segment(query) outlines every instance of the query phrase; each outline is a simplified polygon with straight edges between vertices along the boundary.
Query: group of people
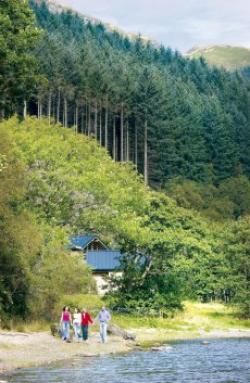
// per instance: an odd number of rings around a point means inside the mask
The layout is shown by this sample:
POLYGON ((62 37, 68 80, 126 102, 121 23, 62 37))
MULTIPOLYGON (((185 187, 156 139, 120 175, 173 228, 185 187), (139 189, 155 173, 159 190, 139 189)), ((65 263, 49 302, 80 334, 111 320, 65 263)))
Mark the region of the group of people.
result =
POLYGON ((60 322, 60 327, 62 339, 63 340, 69 343, 70 339, 70 327, 73 326, 76 341, 88 341, 88 330, 90 325, 94 324, 95 322, 99 322, 100 330, 100 337, 102 343, 106 343, 107 339, 107 329, 108 323, 111 319, 111 315, 104 305, 94 320, 93 321, 90 315, 85 308, 81 311, 76 307, 72 316, 71 312, 69 307, 65 306, 62 311, 60 322))

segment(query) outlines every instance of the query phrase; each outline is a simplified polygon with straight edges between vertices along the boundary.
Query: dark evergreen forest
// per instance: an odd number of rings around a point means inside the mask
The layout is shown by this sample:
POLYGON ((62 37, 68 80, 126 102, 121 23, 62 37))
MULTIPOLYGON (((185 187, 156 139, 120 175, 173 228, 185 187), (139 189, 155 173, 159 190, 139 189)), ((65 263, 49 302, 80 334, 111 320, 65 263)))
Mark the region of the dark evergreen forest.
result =
POLYGON ((158 187, 164 188, 168 182, 178 177, 218 186, 223 180, 242 175, 250 176, 250 83, 245 69, 243 73, 230 72, 213 67, 209 67, 203 59, 187 59, 177 52, 144 40, 139 36, 132 40, 125 35, 107 29, 103 24, 91 21, 71 11, 58 12, 50 10, 44 1, 29 1, 36 16, 38 25, 44 32, 35 52, 39 62, 38 72, 41 80, 34 82, 32 92, 26 100, 29 113, 52 118, 67 127, 74 127, 75 131, 95 137, 110 153, 115 161, 132 161, 144 176, 145 182, 158 187))

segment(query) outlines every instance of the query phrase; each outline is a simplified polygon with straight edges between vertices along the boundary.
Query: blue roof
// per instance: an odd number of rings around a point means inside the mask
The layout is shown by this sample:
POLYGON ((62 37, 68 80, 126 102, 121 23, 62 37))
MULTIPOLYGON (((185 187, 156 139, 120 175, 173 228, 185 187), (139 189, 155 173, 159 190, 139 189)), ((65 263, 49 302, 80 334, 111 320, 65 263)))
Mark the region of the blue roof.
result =
POLYGON ((98 239, 97 236, 93 235, 80 235, 76 236, 72 236, 70 239, 70 247, 73 248, 78 248, 81 250, 83 250, 87 245, 93 241, 93 240, 98 239))
POLYGON ((113 271, 119 269, 121 265, 120 264, 121 255, 120 251, 115 251, 109 250, 103 251, 88 251, 86 255, 86 260, 88 265, 94 269, 96 271, 113 271))

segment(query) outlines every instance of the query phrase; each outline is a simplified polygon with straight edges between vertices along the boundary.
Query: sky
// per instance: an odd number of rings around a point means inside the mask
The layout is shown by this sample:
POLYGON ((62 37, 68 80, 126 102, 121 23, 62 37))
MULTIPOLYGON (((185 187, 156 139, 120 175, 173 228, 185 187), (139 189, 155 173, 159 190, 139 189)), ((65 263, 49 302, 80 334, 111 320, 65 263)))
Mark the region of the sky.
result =
POLYGON ((194 47, 201 47, 211 45, 225 45, 242 46, 250 48, 250 0, 57 0, 58 3, 68 6, 84 14, 96 17, 105 22, 109 22, 128 32, 139 33, 167 46, 180 51, 185 52, 194 47))

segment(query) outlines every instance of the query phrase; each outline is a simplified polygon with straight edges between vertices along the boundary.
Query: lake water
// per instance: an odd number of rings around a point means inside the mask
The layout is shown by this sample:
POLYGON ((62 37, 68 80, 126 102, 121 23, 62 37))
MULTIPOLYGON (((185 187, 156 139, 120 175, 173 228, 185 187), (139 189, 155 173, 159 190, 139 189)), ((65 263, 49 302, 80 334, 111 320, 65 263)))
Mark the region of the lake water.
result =
POLYGON ((35 368, 20 370, 9 376, 1 378, 12 383, 133 383, 209 383, 250 383, 250 339, 242 339, 222 339, 208 340, 209 344, 202 344, 202 340, 186 341, 175 343, 165 346, 159 351, 136 351, 125 355, 113 356, 108 356, 96 358, 78 358, 48 367, 35 368))

